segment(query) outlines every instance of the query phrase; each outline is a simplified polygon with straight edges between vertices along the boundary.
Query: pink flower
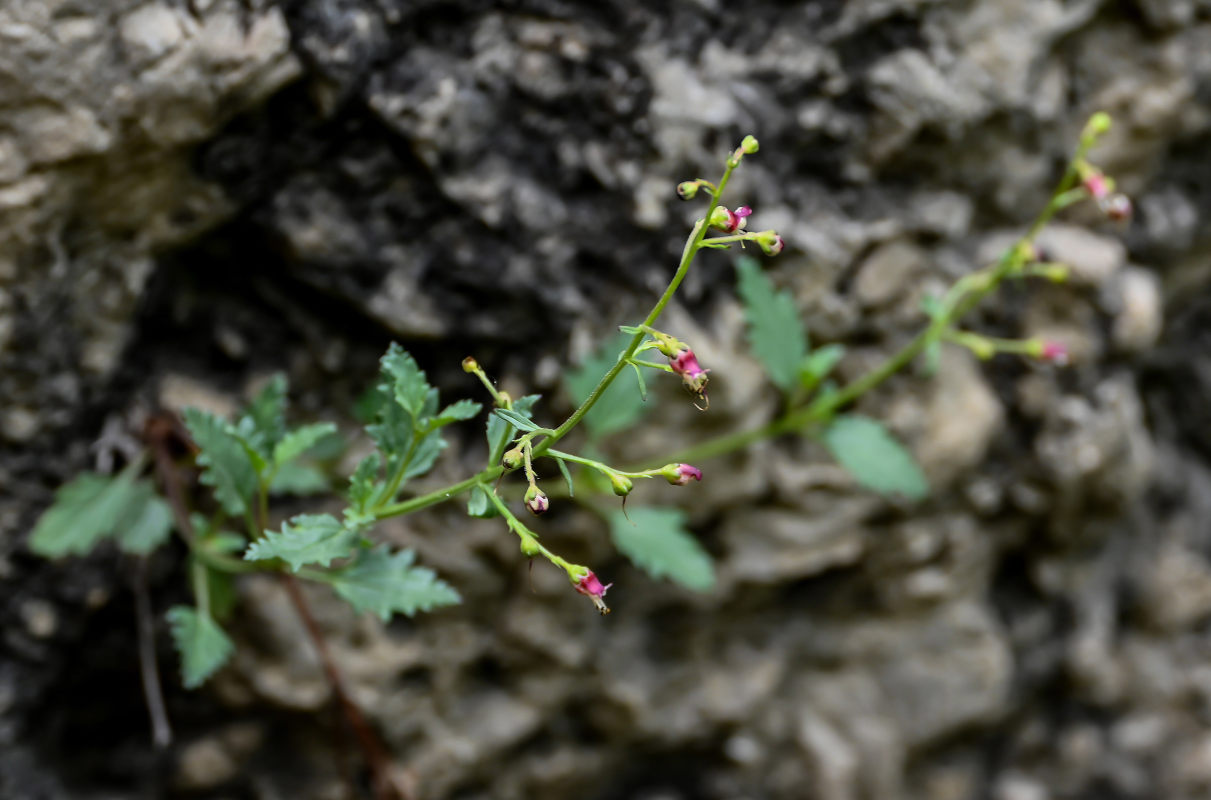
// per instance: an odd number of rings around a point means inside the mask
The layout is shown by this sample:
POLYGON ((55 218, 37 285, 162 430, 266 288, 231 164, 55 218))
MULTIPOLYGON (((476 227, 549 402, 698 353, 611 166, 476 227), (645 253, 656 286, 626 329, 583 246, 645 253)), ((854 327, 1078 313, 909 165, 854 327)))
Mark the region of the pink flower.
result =
POLYGON ((717 207, 711 216, 711 225, 725 233, 732 234, 744 228, 746 223, 746 218, 750 216, 753 212, 749 206, 739 206, 734 211, 723 207, 717 207))
POLYGON ((1084 187, 1091 197, 1099 201, 1106 197, 1110 191, 1110 187, 1105 175, 1099 172, 1090 172, 1083 180, 1084 187))
POLYGON ((1040 358, 1062 366, 1068 364, 1068 352, 1065 346, 1061 343, 1053 341, 1045 341, 1042 345, 1040 358))
POLYGON ((698 481, 702 481, 702 474, 701 470, 689 464, 683 463, 675 463, 665 466, 660 470, 660 474, 672 485, 683 486, 688 484, 691 479, 698 481))
POLYGON ((1120 222, 1130 219, 1132 212, 1132 204, 1130 200, 1126 195, 1120 193, 1116 193, 1099 200, 1098 204, 1101 210, 1112 220, 1120 222))
POLYGON ((708 380, 708 370, 701 368, 693 351, 686 348, 670 359, 670 365, 674 372, 680 376, 687 387, 696 394, 702 394, 708 380))
POLYGON ((578 592, 589 597, 602 615, 608 614, 610 610, 602 599, 612 584, 603 585, 594 573, 590 570, 586 570, 585 574, 577 581, 572 582, 578 592))

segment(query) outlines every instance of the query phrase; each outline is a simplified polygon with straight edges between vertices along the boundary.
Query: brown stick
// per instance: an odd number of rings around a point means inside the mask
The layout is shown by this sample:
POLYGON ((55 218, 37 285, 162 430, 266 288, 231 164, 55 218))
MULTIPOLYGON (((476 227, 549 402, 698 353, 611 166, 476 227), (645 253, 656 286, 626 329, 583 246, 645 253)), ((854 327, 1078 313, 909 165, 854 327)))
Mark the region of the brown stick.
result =
POLYGON ((391 759, 371 726, 347 692, 343 677, 331 655, 324 635, 312 613, 297 579, 292 575, 283 573, 281 577, 292 602, 309 636, 319 658, 321 666, 332 689, 334 696, 365 755, 372 776, 375 795, 378 800, 413 800, 414 796, 411 790, 395 772, 391 759))

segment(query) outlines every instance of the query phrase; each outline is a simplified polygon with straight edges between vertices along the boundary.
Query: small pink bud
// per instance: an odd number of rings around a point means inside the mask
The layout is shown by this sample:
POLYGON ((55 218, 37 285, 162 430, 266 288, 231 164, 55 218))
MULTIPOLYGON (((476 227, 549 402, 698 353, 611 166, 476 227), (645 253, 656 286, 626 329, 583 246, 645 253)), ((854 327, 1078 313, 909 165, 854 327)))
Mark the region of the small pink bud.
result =
POLYGON ((1083 180, 1084 187, 1091 197, 1099 201, 1107 196, 1110 191, 1110 187, 1105 175, 1099 172, 1094 171, 1089 173, 1083 180))
POLYGON ((773 230, 767 230, 755 235, 756 240, 766 255, 771 256, 776 256, 781 253, 785 245, 783 238, 773 230))
POLYGON ((753 213, 751 208, 747 206, 741 206, 733 211, 723 207, 717 207, 711 216, 711 226, 725 233, 732 234, 744 228, 748 218, 753 213))
POLYGON ((660 474, 672 485, 683 486, 688 484, 691 479, 698 481, 702 481, 702 474, 701 470, 689 464, 683 463, 675 463, 668 465, 661 469, 660 474))
POLYGON ((531 485, 525 495, 524 501, 525 505, 530 512, 536 516, 541 515, 549 509, 549 497, 536 486, 531 485))
POLYGON ((1045 341, 1042 345, 1039 357, 1043 360, 1062 366, 1068 364, 1068 352, 1065 346, 1061 343, 1054 341, 1045 341))
POLYGON ((584 575, 577 580, 573 579, 573 584, 578 592, 589 597, 602 615, 608 614, 610 610, 602 599, 612 584, 603 585, 594 573, 590 570, 586 570, 584 575))
POLYGON ((707 374, 709 370, 701 368, 693 351, 687 347, 674 357, 670 358, 670 365, 674 372, 682 377, 684 384, 697 395, 702 395, 709 379, 707 374))

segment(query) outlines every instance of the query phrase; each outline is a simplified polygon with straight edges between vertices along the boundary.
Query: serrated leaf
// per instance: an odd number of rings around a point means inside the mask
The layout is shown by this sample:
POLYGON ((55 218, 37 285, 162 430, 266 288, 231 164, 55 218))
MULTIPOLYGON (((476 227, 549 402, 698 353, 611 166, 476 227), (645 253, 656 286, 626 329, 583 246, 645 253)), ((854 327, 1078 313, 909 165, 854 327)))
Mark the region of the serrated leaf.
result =
POLYGON ((183 412, 185 423, 194 441, 201 450, 197 458, 198 464, 203 467, 202 482, 214 489, 215 497, 227 513, 233 516, 240 516, 247 509, 257 483, 257 474, 243 443, 230 429, 227 423, 211 414, 191 407, 183 412))
POLYGON ((555 458, 556 461, 561 474, 565 480, 568 490, 570 498, 574 496, 574 485, 573 480, 565 461, 561 458, 555 458))
POLYGON ((362 552, 356 563, 337 572, 330 578, 330 582, 337 593, 360 611, 370 611, 386 622, 394 612, 412 616, 417 612, 458 603, 462 600, 455 590, 437 577, 432 570, 414 565, 414 553, 409 549, 392 554, 385 544, 376 548, 362 552))
MULTIPOLYGON (((498 463, 506 445, 515 435, 516 430, 510 422, 491 413, 488 418, 486 426, 486 434, 490 456, 489 460, 492 465, 498 463)), ((528 420, 531 416, 533 409, 542 395, 533 394, 524 396, 512 402, 512 411, 521 415, 528 420)))
POLYGON ((390 387, 389 391, 399 405, 415 420, 419 421, 422 417, 432 415, 424 412, 430 393, 430 388, 425 373, 421 370, 413 357, 397 344, 393 342, 380 361, 383 376, 390 387))
MULTIPOLYGON (((631 370, 623 370, 584 418, 584 423, 591 438, 598 438, 629 427, 640 417, 646 406, 640 394, 637 379, 631 370)), ((587 399, 602 378, 616 363, 619 353, 627 347, 632 337, 624 334, 619 334, 608 341, 578 367, 567 372, 564 377, 565 385, 573 401, 578 405, 587 399)))
POLYGON ((532 432, 540 428, 527 417, 512 410, 499 408, 494 410, 494 414, 500 417, 517 429, 527 432, 532 432))
POLYGON ((255 448, 265 461, 269 460, 275 446, 285 433, 286 427, 285 415, 287 388, 287 378, 280 373, 273 376, 253 399, 235 426, 244 438, 255 448))
POLYGON ((118 547, 125 552, 140 555, 145 555, 155 550, 165 542, 171 533, 174 521, 172 509, 167 502, 156 494, 154 487, 150 482, 140 481, 135 486, 132 497, 114 530, 118 547))
POLYGON ((714 587, 715 579, 712 559, 685 526, 685 513, 678 509, 666 508, 636 508, 629 511, 630 520, 621 510, 611 512, 609 519, 612 538, 617 549, 654 578, 666 577, 687 588, 697 591, 708 591, 714 587))
POLYGON ((785 391, 791 389, 798 380, 799 368, 807 354, 808 347, 807 336, 792 298, 786 291, 777 291, 762 271, 758 262, 751 257, 740 257, 736 263, 738 275, 737 290, 744 303, 749 327, 749 341, 752 351, 765 366, 773 382, 785 391))
POLYGON ((171 608, 166 615, 171 628, 173 640, 181 659, 182 682, 187 689, 197 688, 216 672, 229 658, 235 647, 225 633, 210 616, 192 607, 182 605, 171 608))
POLYGON ((322 493, 329 490, 329 480, 326 474, 316 466, 295 462, 287 462, 278 469, 269 487, 269 493, 277 495, 285 494, 299 496, 307 496, 322 493))
POLYGON ((419 443, 403 474, 405 481, 425 474, 431 469, 443 450, 447 447, 447 443, 437 432, 426 435, 419 443))
POLYGON ((275 465, 279 467, 286 463, 291 461, 313 447, 322 439, 336 432, 336 426, 328 421, 305 426, 286 433, 273 449, 273 460, 275 465))
POLYGON ((929 493, 929 486, 926 478, 910 452, 894 438, 879 421, 859 415, 844 415, 836 418, 823 432, 823 441, 833 456, 862 486, 884 494, 898 494, 913 500, 923 499, 929 493))
POLYGON ((394 456, 403 457, 411 445, 413 434, 413 420, 401 406, 394 402, 387 402, 380 407, 375 424, 367 426, 365 429, 383 455, 389 458, 394 456))
POLYGON ((440 412, 431 422, 431 426, 439 426, 470 419, 476 416, 482 408, 481 403, 467 399, 463 399, 449 405, 440 412))
POLYGON ((349 556, 357 538, 357 532, 346 527, 332 515, 299 514, 283 524, 281 532, 267 531, 264 537, 252 543, 245 552, 244 559, 251 561, 265 560, 277 558, 285 561, 295 573, 301 566, 309 564, 329 565, 333 560, 349 556))
POLYGON ((29 547, 36 554, 49 558, 56 558, 64 555, 86 553, 100 540, 113 531, 135 496, 135 485, 130 475, 107 476, 85 471, 57 490, 53 504, 40 517, 30 538, 29 547))
POLYGON ((372 453, 360 461, 350 479, 348 494, 349 503, 357 511, 365 511, 369 503, 373 500, 378 488, 378 479, 381 462, 378 453, 372 453))
POLYGON ((480 486, 474 486, 471 490, 468 502, 468 515, 477 518, 490 518, 498 516, 499 512, 495 505, 487 494, 488 490, 480 486))

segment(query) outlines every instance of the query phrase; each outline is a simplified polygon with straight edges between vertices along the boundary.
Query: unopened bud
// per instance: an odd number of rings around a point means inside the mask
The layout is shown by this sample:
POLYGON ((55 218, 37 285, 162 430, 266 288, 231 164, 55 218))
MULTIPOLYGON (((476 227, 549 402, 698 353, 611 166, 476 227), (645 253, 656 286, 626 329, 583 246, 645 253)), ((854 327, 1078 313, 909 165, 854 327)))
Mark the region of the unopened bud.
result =
POLYGON ((756 240, 766 255, 771 256, 776 256, 781 253, 784 248, 785 243, 781 236, 777 234, 775 230, 767 230, 756 234, 756 240))
POLYGON ((665 466, 658 472, 672 485, 683 486, 689 483, 690 479, 702 481, 702 474, 701 470, 689 464, 681 463, 673 463, 665 466))
POLYGON ((1099 136, 1109 131, 1112 123, 1112 119, 1108 113, 1100 111, 1092 115, 1088 121, 1085 130, 1088 135, 1099 136))
POLYGON ((549 500, 547 495, 535 485, 531 484, 524 497, 524 504, 530 512, 537 516, 546 512, 549 508, 549 500))
POLYGON ((522 535, 520 545, 521 552, 528 557, 533 557, 541 553, 540 544, 531 536, 527 535, 522 535))
POLYGON ((608 474, 612 487, 613 493, 618 496, 625 497, 630 494, 633 489, 633 483, 631 479, 618 473, 610 472, 608 474))
POLYGON ((677 196, 682 200, 690 200, 695 197, 699 189, 700 185, 698 181, 685 181, 677 185, 676 190, 677 196))
POLYGON ((501 464, 504 469, 510 471, 518 468, 524 463, 524 455, 522 447, 520 445, 503 453, 501 464))
POLYGON ((479 365, 475 358, 471 357, 466 357, 462 362, 462 368, 467 373, 476 373, 479 369, 479 365))
POLYGON ((740 150, 745 154, 753 154, 758 152, 759 146, 758 140, 753 135, 746 135, 740 145, 740 150))

